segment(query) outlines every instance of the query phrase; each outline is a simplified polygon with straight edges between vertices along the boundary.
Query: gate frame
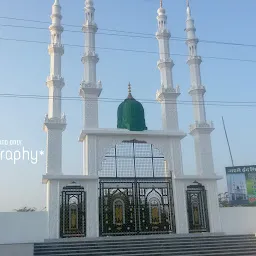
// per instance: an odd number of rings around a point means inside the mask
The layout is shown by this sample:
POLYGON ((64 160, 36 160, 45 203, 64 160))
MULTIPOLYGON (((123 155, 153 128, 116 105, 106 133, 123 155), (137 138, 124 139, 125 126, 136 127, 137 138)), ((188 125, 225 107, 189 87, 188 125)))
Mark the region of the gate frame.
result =
MULTIPOLYGON (((176 233, 176 226, 175 213, 173 193, 173 186, 172 177, 143 177, 139 178, 135 177, 104 177, 99 178, 99 232, 100 236, 109 236, 142 235, 163 234, 176 233), (112 184, 114 185, 113 189, 118 189, 118 184, 124 184, 129 182, 132 186, 128 188, 135 190, 131 193, 134 199, 133 208, 134 206, 135 219, 138 219, 135 225, 135 232, 115 233, 104 233, 103 213, 104 211, 104 188, 105 190, 104 184, 112 184), (165 231, 156 232, 152 231, 147 232, 140 230, 140 218, 139 216, 141 212, 138 206, 138 202, 140 199, 140 194, 138 197, 137 193, 140 188, 138 185, 144 183, 152 183, 152 190, 156 183, 156 190, 158 184, 166 184, 168 201, 169 215, 168 213, 169 223, 169 230, 165 231)), ((151 189, 149 186, 148 189, 151 189)), ((110 189, 112 188, 108 188, 106 189, 110 189)), ((160 205, 163 206, 163 204, 160 205)))
POLYGON ((74 182, 71 183, 71 184, 64 186, 60 194, 60 219, 59 221, 60 225, 59 230, 60 228, 60 238, 85 237, 86 237, 86 192, 83 186, 74 182), (73 197, 77 198, 78 224, 78 228, 76 233, 71 231, 69 228, 66 228, 67 223, 71 222, 68 215, 68 222, 66 219, 66 215, 69 214, 70 207, 69 202, 67 198, 71 199, 69 198, 73 197), (66 208, 68 208, 68 213, 66 213, 66 208), (64 204, 65 208, 63 210, 63 206, 64 204))
POLYGON ((190 233, 195 233, 210 232, 209 216, 208 209, 207 191, 205 188, 205 186, 200 183, 196 181, 193 181, 194 185, 191 185, 187 186, 186 194, 187 206, 188 227, 189 234, 190 233), (196 228, 193 224, 192 208, 191 201, 191 195, 196 193, 198 195, 199 205, 199 219, 202 224, 200 224, 201 228, 196 228))

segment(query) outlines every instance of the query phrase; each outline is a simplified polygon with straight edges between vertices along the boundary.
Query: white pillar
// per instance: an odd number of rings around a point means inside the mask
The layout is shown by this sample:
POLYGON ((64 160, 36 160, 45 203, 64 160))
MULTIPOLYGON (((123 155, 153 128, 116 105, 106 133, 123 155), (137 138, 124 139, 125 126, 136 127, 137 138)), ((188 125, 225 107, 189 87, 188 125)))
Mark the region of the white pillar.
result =
POLYGON ((175 212, 176 226, 176 233, 179 234, 188 234, 189 232, 188 221, 187 210, 186 187, 186 186, 184 182, 185 181, 173 179, 173 185, 174 205, 175 212))
POLYGON ((179 87, 174 88, 173 83, 172 69, 174 65, 173 61, 170 56, 169 41, 171 35, 167 28, 167 17, 166 12, 162 5, 162 2, 160 2, 160 7, 157 12, 158 14, 157 18, 158 22, 158 30, 156 34, 157 39, 159 44, 159 56, 160 58, 157 64, 160 71, 161 83, 161 88, 157 91, 156 96, 157 101, 161 103, 162 121, 162 126, 164 130, 179 130, 178 120, 177 105, 177 99, 180 94, 179 87))
POLYGON ((87 183, 86 210, 86 237, 99 237, 99 196, 98 198, 99 192, 99 183, 98 179, 94 179, 96 180, 91 180, 87 183))
POLYGON ((94 135, 87 135, 84 140, 83 143, 83 174, 85 175, 96 176, 98 175, 97 162, 97 155, 98 157, 97 150, 98 150, 96 136, 94 135))
POLYGON ((201 77, 200 65, 202 61, 200 56, 197 55, 197 48, 198 40, 195 33, 196 30, 194 25, 194 21, 191 15, 191 10, 188 2, 187 7, 187 14, 186 27, 187 39, 186 43, 188 47, 189 55, 187 63, 189 65, 191 86, 189 92, 192 98, 194 117, 195 123, 190 126, 190 133, 194 138, 195 149, 196 163, 196 170, 198 175, 210 175, 215 176, 214 167, 210 134, 214 129, 212 122, 207 122, 206 117, 205 105, 204 100, 205 88, 202 84, 201 77))
MULTIPOLYGON (((170 51, 169 40, 171 35, 167 27, 167 18, 166 11, 163 7, 162 0, 160 3, 160 7, 157 12, 158 29, 156 35, 159 45, 159 56, 160 58, 157 64, 160 71, 161 82, 161 86, 159 90, 157 90, 156 97, 157 101, 161 103, 162 125, 162 129, 166 131, 179 131, 179 124, 177 106, 177 99, 180 94, 180 90, 178 85, 175 89, 173 83, 172 69, 174 65, 173 61, 170 56, 170 51)), ((176 176, 183 175, 182 156, 180 139, 173 139, 171 147, 172 147, 172 159, 174 174, 176 176)))
POLYGON ((49 239, 57 239, 59 238, 60 226, 60 203, 59 182, 55 180, 48 180, 47 185, 47 199, 46 201, 47 205, 46 207, 48 215, 48 219, 49 239))
MULTIPOLYGON (((102 86, 101 81, 97 82, 96 65, 99 60, 99 58, 95 50, 95 36, 98 29, 94 19, 95 10, 93 0, 85 0, 85 22, 83 26, 83 30, 85 34, 85 43, 84 54, 82 60, 84 67, 84 77, 80 89, 80 95, 83 99, 83 129, 96 129, 99 127, 98 112, 98 99, 100 95, 102 90, 102 86)), ((97 175, 95 167, 95 148, 94 141, 90 138, 86 137, 83 141, 83 175, 97 175), (94 156, 91 159, 91 154, 94 156)))
POLYGON ((50 27, 49 27, 51 35, 51 42, 48 47, 48 51, 50 56, 50 74, 47 79, 47 85, 49 90, 49 94, 48 113, 45 117, 44 124, 44 129, 47 133, 46 162, 47 160, 46 169, 46 173, 51 175, 58 174, 62 174, 62 133, 66 127, 66 120, 65 116, 61 112, 61 91, 65 84, 61 72, 61 58, 64 53, 64 48, 61 42, 61 37, 63 30, 61 23, 62 16, 61 15, 61 7, 58 0, 55 1, 52 7, 52 16, 51 14, 52 23, 50 27))
POLYGON ((83 112, 84 112, 83 117, 84 129, 89 128, 98 128, 98 98, 100 95, 102 90, 102 86, 101 81, 97 82, 96 65, 100 59, 96 53, 95 48, 95 36, 98 29, 94 19, 95 10, 93 0, 85 0, 85 22, 83 26, 83 31, 85 34, 85 43, 84 54, 82 58, 82 62, 84 65, 84 77, 80 89, 80 95, 83 99, 83 103, 84 107, 83 112))
POLYGON ((174 173, 173 173, 175 177, 182 176, 183 176, 183 169, 182 152, 180 138, 173 138, 171 142, 172 156, 172 169, 174 173))
POLYGON ((221 233, 222 231, 221 221, 219 204, 218 195, 218 193, 217 180, 213 180, 205 182, 205 185, 207 193, 208 214, 209 218, 210 232, 213 233, 221 233))

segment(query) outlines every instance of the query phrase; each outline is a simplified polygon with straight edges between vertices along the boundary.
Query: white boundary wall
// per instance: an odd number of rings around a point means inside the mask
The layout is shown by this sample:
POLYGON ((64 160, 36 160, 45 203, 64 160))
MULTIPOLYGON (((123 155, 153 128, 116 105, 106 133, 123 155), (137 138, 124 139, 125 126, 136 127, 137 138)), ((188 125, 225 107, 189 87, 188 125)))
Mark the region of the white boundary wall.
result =
POLYGON ((48 215, 46 211, 44 212, 0 212, 0 244, 22 243, 26 243, 43 242, 48 236, 48 225, 47 223, 48 215))
MULTIPOLYGON (((29 243, 42 242, 49 237, 48 226, 48 216, 47 212, 0 212, 0 244, 25 243, 29 243)), ((222 228, 222 232, 228 234, 256 234, 256 207, 225 207, 220 209, 220 213, 222 228)), ((0 251, 4 248, 0 245, 0 251)))
POLYGON ((224 208, 220 208, 220 212, 222 227, 222 232, 226 233, 227 234, 255 234, 256 232, 256 207, 222 207, 224 208))
POLYGON ((34 254, 34 245, 32 244, 5 244, 1 245, 0 243, 0 255, 3 256, 33 256, 34 254))

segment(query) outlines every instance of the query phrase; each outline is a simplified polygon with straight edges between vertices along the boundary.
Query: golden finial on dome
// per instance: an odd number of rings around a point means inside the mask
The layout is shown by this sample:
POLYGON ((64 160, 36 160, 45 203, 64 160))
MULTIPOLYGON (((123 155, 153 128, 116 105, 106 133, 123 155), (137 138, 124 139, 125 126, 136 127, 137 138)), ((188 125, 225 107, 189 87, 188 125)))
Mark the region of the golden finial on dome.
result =
POLYGON ((131 94, 131 85, 129 81, 128 88, 128 93, 131 94))
POLYGON ((129 81, 128 88, 128 98, 131 99, 133 98, 131 92, 131 85, 129 81))

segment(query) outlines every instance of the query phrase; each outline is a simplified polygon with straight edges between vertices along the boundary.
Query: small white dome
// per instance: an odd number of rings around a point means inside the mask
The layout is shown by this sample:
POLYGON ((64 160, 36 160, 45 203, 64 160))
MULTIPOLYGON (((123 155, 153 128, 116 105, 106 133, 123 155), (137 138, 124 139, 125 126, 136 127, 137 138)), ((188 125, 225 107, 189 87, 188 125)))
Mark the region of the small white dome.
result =
POLYGON ((164 15, 166 12, 164 8, 160 7, 157 12, 159 15, 164 15))

